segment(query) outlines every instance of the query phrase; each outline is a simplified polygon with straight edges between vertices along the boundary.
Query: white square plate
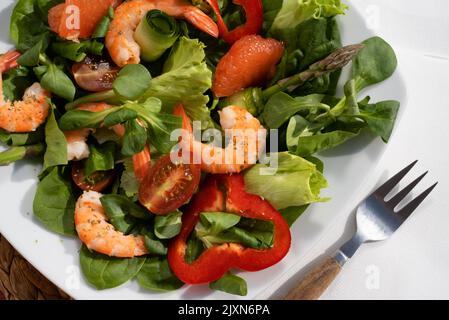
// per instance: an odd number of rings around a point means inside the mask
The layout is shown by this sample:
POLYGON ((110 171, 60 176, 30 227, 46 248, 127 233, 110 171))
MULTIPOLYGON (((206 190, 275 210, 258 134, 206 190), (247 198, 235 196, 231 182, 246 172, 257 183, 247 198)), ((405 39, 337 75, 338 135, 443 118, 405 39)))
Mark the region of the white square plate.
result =
MULTIPOLYGON (((11 166, 0 168, 0 197, 3 207, 0 213, 0 231, 22 255, 47 277, 71 296, 77 299, 238 299, 241 298, 209 290, 207 286, 185 287, 177 291, 164 294, 149 292, 142 289, 133 281, 121 287, 103 291, 98 291, 86 283, 81 274, 78 261, 78 251, 81 243, 76 239, 67 238, 51 233, 42 227, 32 214, 32 204, 40 167, 29 163, 18 163, 11 166)), ((313 205, 295 224, 292 229, 292 248, 287 257, 279 264, 262 272, 242 274, 248 283, 249 292, 245 299, 270 296, 281 285, 286 277, 326 234, 327 230, 336 222, 339 214, 348 210, 347 205, 353 202, 353 193, 366 182, 387 146, 379 139, 375 139, 369 135, 364 135, 334 150, 321 154, 320 158, 325 161, 325 175, 331 185, 322 195, 332 197, 332 202, 313 205)), ((356 43, 376 34, 381 35, 395 47, 409 45, 408 36, 415 32, 413 24, 407 25, 407 14, 413 15, 422 13, 414 6, 408 5, 404 7, 404 3, 410 4, 416 1, 370 1, 355 0, 346 2, 351 6, 346 16, 340 18, 344 44, 356 43), (403 24, 400 30, 408 30, 407 33, 399 35, 388 30, 389 26, 385 21, 403 24), (414 10, 418 11, 390 17, 397 10, 414 10), (396 6, 402 2, 402 7, 396 6)), ((402 67, 401 62, 394 76, 385 82, 368 90, 363 94, 369 94, 376 100, 396 99, 401 101, 401 113, 398 119, 397 126, 401 125, 401 117, 407 110, 407 93, 402 76, 402 67)), ((9 20, 15 1, 5 0, 0 3, 0 53, 11 47, 8 40, 9 20)), ((430 37, 424 37, 420 48, 436 55, 443 54, 445 48, 436 46, 430 37)), ((444 1, 429 1, 441 6, 444 1)), ((435 16, 442 17, 442 13, 435 16)), ((434 8, 433 12, 439 12, 434 8)))

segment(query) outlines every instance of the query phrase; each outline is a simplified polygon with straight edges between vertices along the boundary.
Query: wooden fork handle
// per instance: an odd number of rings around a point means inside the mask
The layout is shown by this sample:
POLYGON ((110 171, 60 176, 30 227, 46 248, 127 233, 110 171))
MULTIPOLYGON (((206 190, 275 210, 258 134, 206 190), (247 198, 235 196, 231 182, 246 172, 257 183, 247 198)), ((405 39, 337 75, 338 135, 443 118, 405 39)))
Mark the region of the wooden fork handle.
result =
POLYGON ((329 286, 341 271, 341 267, 339 263, 332 257, 328 257, 323 261, 312 268, 312 269, 291 292, 284 297, 284 300, 315 300, 319 298, 329 286))

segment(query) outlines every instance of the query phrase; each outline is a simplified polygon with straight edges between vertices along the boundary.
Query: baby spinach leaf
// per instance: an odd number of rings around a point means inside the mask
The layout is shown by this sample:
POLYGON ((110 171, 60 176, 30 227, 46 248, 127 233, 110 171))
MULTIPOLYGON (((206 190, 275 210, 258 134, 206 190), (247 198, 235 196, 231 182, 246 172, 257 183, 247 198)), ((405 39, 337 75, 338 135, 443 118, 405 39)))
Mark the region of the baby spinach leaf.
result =
MULTIPOLYGON (((167 255, 168 249, 168 241, 158 239, 154 233, 153 226, 146 221, 144 223, 140 222, 135 227, 132 231, 132 234, 136 235, 140 235, 144 236, 145 241, 145 245, 151 255, 159 255, 163 256, 167 255)), ((149 216, 147 212, 147 217, 149 216)))
POLYGON ((116 148, 116 144, 113 142, 107 142, 102 145, 97 146, 93 144, 89 144, 90 155, 86 162, 85 169, 85 173, 87 177, 97 171, 106 171, 114 169, 115 163, 114 156, 116 148))
POLYGON ((64 0, 36 0, 37 8, 40 12, 42 17, 46 19, 48 15, 48 11, 53 7, 59 4, 64 2, 64 0))
POLYGON ((115 212, 114 215, 128 215, 140 220, 149 220, 151 217, 150 213, 145 209, 131 201, 127 197, 119 195, 105 195, 101 197, 101 201, 106 211, 115 212))
POLYGON ((156 236, 160 239, 169 239, 173 238, 179 234, 181 230, 182 224, 182 214, 179 210, 164 216, 156 216, 154 226, 154 232, 156 236))
POLYGON ((279 210, 279 211, 289 225, 291 227, 298 218, 306 211, 309 206, 310 205, 305 205, 303 206, 287 207, 287 208, 279 210))
MULTIPOLYGON (((296 49, 300 49, 302 53, 302 57, 298 61, 298 66, 299 70, 304 70, 313 63, 323 59, 334 51, 342 46, 339 27, 335 18, 319 19, 312 19, 305 22, 297 27, 298 33, 296 40, 299 43, 292 48, 296 49)), ((307 82, 302 86, 292 92, 295 95, 324 94, 335 94, 336 89, 341 72, 340 70, 324 75, 307 82)))
POLYGON ((140 286, 146 289, 154 291, 159 291, 163 292, 176 290, 182 287, 185 284, 175 276, 171 270, 167 259, 159 258, 147 258, 139 273, 137 275, 137 280, 140 286))
POLYGON ((41 65, 33 68, 33 71, 37 78, 40 80, 45 73, 47 72, 48 68, 46 65, 41 65))
POLYGON ((33 208, 34 214, 42 224, 50 230, 65 235, 75 235, 74 217, 75 203, 74 192, 68 179, 63 176, 62 168, 54 167, 48 170, 48 174, 39 182, 33 203, 33 208))
POLYGON ((135 100, 144 94, 146 90, 150 87, 151 81, 151 75, 147 68, 142 65, 138 64, 132 64, 124 67, 119 73, 117 78, 113 84, 113 89, 116 94, 125 99, 130 100, 135 100))
MULTIPOLYGON (((286 27, 275 32, 276 38, 283 41, 286 46, 286 52, 284 72, 276 74, 277 79, 281 79, 307 69, 310 65, 326 57, 341 46, 340 32, 335 18, 319 18, 317 19, 309 19, 300 24, 295 27, 286 27)), ((307 82, 299 88, 290 88, 290 92, 297 96, 298 94, 302 96, 312 94, 334 94, 340 74, 338 71, 333 73, 324 75, 307 82)))
POLYGON ((109 194, 111 195, 105 195, 100 198, 100 200, 107 216, 114 227, 125 234, 129 234, 135 227, 139 222, 138 220, 149 220, 150 216, 149 212, 137 205, 126 197, 119 195, 109 194))
POLYGON ((30 74, 28 69, 20 66, 20 67, 12 69, 7 73, 3 74, 3 92, 4 98, 13 101, 21 99, 25 90, 30 86, 31 86, 33 82, 33 78, 30 74))
POLYGON ((135 226, 137 222, 134 218, 126 213, 118 207, 113 203, 111 204, 101 198, 100 200, 105 211, 106 216, 108 217, 109 221, 114 227, 117 230, 127 235, 132 231, 135 226))
POLYGON ((383 81, 389 78, 394 72, 397 66, 397 59, 394 51, 390 45, 386 41, 379 37, 373 37, 362 42, 365 46, 356 57, 353 62, 353 79, 355 79, 357 91, 359 92, 366 87, 383 81))
POLYGON ((399 101, 385 101, 374 104, 360 105, 361 113, 357 116, 366 121, 370 130, 381 137, 385 141, 383 142, 388 142, 392 133, 397 115, 399 111, 400 105, 399 101))
POLYGON ((39 0, 19 0, 15 6, 11 15, 10 26, 10 36, 17 48, 21 51, 26 51, 32 47, 44 37, 48 35, 49 31, 45 21, 41 16, 39 10, 36 10, 36 5, 39 0))
POLYGON ((124 164, 125 170, 124 170, 120 179, 120 188, 125 192, 126 196, 131 198, 136 197, 137 194, 139 189, 139 184, 135 176, 134 172, 133 163, 132 159, 125 159, 124 164))
POLYGON ((65 136, 58 126, 55 116, 54 108, 52 108, 45 127, 45 141, 47 146, 46 151, 44 157, 44 162, 43 169, 45 170, 51 167, 61 165, 65 165, 68 163, 67 148, 67 142, 65 136))
POLYGON ((143 267, 146 259, 145 257, 135 257, 131 259, 126 259, 110 257, 91 251, 84 245, 83 245, 80 251, 80 263, 81 269, 87 281, 98 289, 101 290, 117 287, 125 283, 135 277, 143 267))
POLYGON ((294 39, 290 39, 290 44, 292 44, 295 49, 300 49, 304 57, 300 60, 299 69, 303 70, 310 65, 324 58, 337 49, 341 47, 340 33, 336 19, 332 18, 320 18, 318 19, 311 19, 298 26, 294 39))
POLYGON ((121 152, 124 156, 130 157, 144 150, 147 140, 147 133, 145 129, 141 126, 134 120, 132 120, 125 123, 125 134, 123 140, 123 144, 121 152))
POLYGON ((50 63, 46 72, 41 79, 41 84, 43 88, 69 101, 73 101, 75 95, 76 89, 73 83, 69 77, 53 63, 50 63))
POLYGON ((167 254, 168 250, 168 249, 161 241, 157 240, 155 240, 147 236, 145 236, 145 245, 149 252, 154 255, 161 255, 163 256, 167 254))
POLYGON ((138 115, 138 114, 135 110, 128 108, 125 107, 118 110, 114 112, 109 114, 104 118, 104 123, 103 121, 104 126, 109 127, 126 122, 126 121, 136 119, 138 115))
POLYGON ((24 53, 17 61, 20 65, 30 67, 35 66, 39 64, 39 58, 41 53, 45 51, 48 46, 49 41, 48 37, 45 37, 40 40, 31 48, 24 53))
POLYGON ((246 281, 242 278, 234 275, 228 271, 224 276, 217 280, 209 284, 209 287, 214 290, 222 291, 227 293, 242 296, 247 296, 247 285, 246 281))

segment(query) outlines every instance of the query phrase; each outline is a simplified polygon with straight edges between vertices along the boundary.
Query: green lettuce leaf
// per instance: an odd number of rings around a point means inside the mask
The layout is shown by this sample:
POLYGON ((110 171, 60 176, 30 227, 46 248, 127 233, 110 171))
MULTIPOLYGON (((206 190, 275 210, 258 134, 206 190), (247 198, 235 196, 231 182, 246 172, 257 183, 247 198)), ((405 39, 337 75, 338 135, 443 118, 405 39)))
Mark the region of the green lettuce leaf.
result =
POLYGON ((208 68, 205 59, 204 44, 195 39, 195 40, 182 37, 172 49, 169 57, 164 64, 162 75, 153 79, 151 86, 142 97, 143 101, 149 97, 155 97, 161 100, 168 113, 177 103, 182 103, 189 117, 193 120, 202 121, 203 127, 208 127, 212 126, 212 122, 209 111, 206 105, 210 99, 204 93, 212 86, 212 73, 208 68))
POLYGON ((274 33, 279 30, 287 28, 293 28, 303 22, 312 18, 317 19, 324 16, 325 18, 334 16, 338 14, 344 14, 346 9, 349 8, 340 0, 284 0, 282 7, 273 22, 270 32, 274 33))
POLYGON ((120 181, 120 188, 123 190, 127 197, 132 198, 136 197, 138 193, 139 188, 139 184, 136 177, 135 176, 134 171, 133 162, 131 158, 129 158, 124 161, 124 165, 125 169, 122 174, 120 181))
POLYGON ((318 169, 316 165, 298 156, 284 152, 278 154, 278 167, 275 175, 264 175, 261 169, 269 167, 267 165, 261 164, 256 165, 245 173, 245 185, 248 192, 262 197, 271 203, 278 210, 293 206, 301 206, 316 202, 323 202, 329 200, 326 198, 321 198, 320 193, 321 189, 327 187, 327 181, 318 169))

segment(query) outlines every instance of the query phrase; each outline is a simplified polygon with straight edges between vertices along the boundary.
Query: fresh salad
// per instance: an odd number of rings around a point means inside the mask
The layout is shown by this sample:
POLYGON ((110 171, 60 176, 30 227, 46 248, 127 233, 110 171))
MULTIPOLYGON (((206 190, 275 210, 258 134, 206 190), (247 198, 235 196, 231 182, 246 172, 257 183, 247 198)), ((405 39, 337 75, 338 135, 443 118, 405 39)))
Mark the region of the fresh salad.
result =
POLYGON ((349 7, 339 0, 18 0, 11 16, 10 37, 16 48, 0 56, 0 139, 8 148, 0 154, 0 164, 4 166, 23 159, 35 158, 43 163, 33 204, 34 215, 49 231, 80 238, 79 261, 85 280, 97 289, 113 288, 135 279, 141 287, 154 291, 172 291, 187 285, 209 284, 211 289, 244 296, 248 289, 244 278, 235 274, 236 270, 255 272, 271 267, 281 261, 289 251, 291 242, 290 227, 310 204, 330 200, 319 195, 327 185, 318 153, 347 142, 367 130, 388 143, 399 108, 398 101, 374 101, 362 91, 390 77, 396 69, 397 61, 393 49, 380 37, 372 37, 358 44, 342 46, 337 16, 345 14, 349 7), (348 64, 352 69, 348 79, 340 79, 341 71, 348 64), (337 84, 344 81, 344 94, 337 95, 337 84))

